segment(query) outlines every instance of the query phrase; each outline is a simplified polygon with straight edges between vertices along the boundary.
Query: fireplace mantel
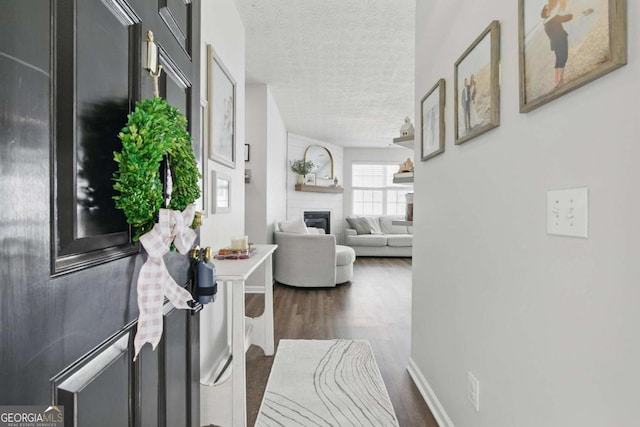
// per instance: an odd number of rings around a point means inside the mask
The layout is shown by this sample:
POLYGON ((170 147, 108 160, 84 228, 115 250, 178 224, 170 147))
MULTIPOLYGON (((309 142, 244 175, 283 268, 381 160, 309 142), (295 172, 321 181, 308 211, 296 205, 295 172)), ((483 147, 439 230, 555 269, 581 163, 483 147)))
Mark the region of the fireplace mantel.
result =
POLYGON ((336 187, 324 186, 320 186, 300 184, 295 184, 295 191, 311 192, 332 193, 343 193, 343 187, 340 186, 336 187))

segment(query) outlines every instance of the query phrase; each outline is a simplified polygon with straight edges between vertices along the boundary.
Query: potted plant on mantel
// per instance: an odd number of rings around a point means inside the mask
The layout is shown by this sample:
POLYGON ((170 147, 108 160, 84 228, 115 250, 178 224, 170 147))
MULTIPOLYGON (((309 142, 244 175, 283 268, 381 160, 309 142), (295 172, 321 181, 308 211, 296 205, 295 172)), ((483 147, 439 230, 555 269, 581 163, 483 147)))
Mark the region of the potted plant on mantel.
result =
POLYGON ((297 184, 303 184, 305 175, 311 172, 316 165, 311 161, 297 160, 289 163, 292 171, 297 174, 297 184))

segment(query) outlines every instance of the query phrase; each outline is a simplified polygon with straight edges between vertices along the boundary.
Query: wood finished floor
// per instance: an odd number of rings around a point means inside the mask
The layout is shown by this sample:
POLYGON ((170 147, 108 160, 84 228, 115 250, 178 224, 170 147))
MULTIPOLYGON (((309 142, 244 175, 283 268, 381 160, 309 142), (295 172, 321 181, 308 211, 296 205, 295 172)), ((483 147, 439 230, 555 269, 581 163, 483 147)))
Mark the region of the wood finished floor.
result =
MULTIPOLYGON (((276 284, 274 290, 274 305, 276 350, 280 339, 369 339, 399 422, 399 426, 438 427, 436 422, 407 371, 410 347, 411 295, 411 258, 358 258, 354 266, 354 277, 352 282, 329 289, 302 289, 276 284)), ((252 346, 247 353, 247 398, 248 426, 254 426, 274 358, 265 356, 260 348, 252 346)), ((246 297, 246 311, 248 316, 259 316, 263 310, 263 295, 251 294, 246 297)))

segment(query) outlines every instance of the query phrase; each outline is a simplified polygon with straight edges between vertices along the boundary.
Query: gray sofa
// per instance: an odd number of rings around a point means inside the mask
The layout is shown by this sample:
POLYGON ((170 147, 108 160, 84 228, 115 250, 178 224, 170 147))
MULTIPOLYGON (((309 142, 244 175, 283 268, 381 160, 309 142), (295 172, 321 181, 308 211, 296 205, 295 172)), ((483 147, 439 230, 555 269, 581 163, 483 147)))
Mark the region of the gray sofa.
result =
POLYGON ((413 240, 412 227, 391 224, 394 221, 403 221, 405 217, 399 216, 380 216, 378 217, 359 217, 367 219, 359 221, 370 224, 369 231, 367 234, 367 227, 352 227, 348 219, 345 240, 345 245, 353 248, 357 256, 398 257, 411 257, 413 240))

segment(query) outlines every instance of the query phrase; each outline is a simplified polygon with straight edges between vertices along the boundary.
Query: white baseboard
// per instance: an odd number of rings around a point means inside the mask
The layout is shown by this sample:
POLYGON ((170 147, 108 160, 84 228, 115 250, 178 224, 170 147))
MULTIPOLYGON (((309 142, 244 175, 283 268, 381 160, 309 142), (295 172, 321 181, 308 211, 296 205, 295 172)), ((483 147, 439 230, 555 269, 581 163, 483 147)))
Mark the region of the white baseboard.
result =
POLYGON ((410 358, 407 370, 431 411, 436 421, 440 427, 454 427, 453 423, 447 414, 433 390, 418 367, 413 360, 410 358))

